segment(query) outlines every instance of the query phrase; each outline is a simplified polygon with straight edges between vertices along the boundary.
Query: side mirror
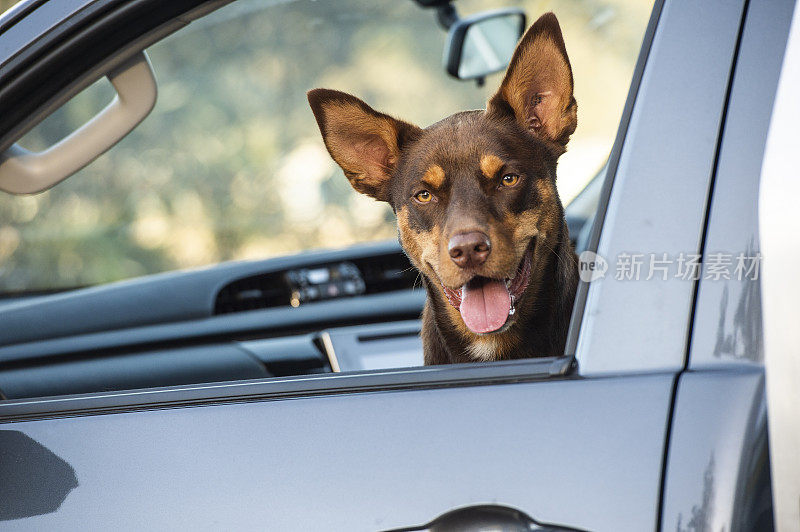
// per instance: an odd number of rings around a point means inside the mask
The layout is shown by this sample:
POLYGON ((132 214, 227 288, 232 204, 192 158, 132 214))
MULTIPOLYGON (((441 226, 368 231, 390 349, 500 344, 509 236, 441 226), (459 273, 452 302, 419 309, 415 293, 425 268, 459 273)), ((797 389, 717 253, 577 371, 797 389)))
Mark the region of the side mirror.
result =
POLYGON ((450 27, 444 53, 444 65, 447 73, 456 78, 464 80, 475 79, 481 82, 486 75, 503 70, 508 64, 518 41, 523 34, 526 24, 526 18, 523 10, 512 8, 479 13, 466 18, 454 20, 450 27))

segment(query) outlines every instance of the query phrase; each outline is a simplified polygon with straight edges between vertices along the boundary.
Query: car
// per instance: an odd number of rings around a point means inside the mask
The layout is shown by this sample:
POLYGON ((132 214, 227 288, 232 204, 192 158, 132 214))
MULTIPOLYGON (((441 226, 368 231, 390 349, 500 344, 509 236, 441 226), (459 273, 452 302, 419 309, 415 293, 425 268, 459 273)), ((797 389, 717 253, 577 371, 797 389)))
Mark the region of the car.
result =
MULTIPOLYGON (((761 268, 762 243, 796 242, 787 208, 758 224, 761 168, 789 156, 770 126, 772 114, 791 109, 800 42, 800 12, 791 0, 707 2, 657 0, 638 26, 626 3, 586 4, 565 31, 568 48, 592 29, 608 39, 573 58, 577 86, 591 83, 579 61, 599 69, 580 111, 602 118, 622 85, 620 119, 610 146, 575 143, 573 164, 583 178, 559 182, 561 196, 571 189, 567 218, 581 261, 581 279, 564 357, 423 367, 418 332, 425 295, 392 233, 391 214, 348 199, 345 180, 333 171, 307 115, 294 114, 306 97, 297 72, 338 88, 363 85, 365 99, 393 98, 404 111, 442 116, 482 97, 482 73, 476 85, 447 78, 432 50, 457 28, 464 2, 302 2, 106 0, 23 1, 0 18, 0 189, 23 197, 1 196, 0 220, 0 371, 0 521, 8 529, 492 530, 792 530, 800 520, 797 505, 799 474, 790 454, 798 435, 789 380, 764 380, 790 371, 795 348, 777 302, 798 291, 779 252, 761 268), (216 209, 229 243, 209 245, 208 210, 216 209), (642 46, 628 71, 605 57, 642 46), (338 249, 309 251, 306 242, 338 249), (257 59, 242 63, 241 49, 257 59)), ((761 202, 777 202, 775 186, 761 190, 761 202)))

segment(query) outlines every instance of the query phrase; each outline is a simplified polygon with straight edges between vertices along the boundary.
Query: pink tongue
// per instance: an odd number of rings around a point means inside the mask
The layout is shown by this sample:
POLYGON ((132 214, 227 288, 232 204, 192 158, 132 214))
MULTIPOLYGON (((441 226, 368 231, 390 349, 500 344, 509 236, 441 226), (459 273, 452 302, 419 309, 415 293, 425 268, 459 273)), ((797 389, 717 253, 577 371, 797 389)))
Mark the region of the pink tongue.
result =
POLYGON ((462 318, 469 329, 476 333, 486 333, 494 331, 502 327, 505 323, 509 314, 511 303, 510 295, 503 281, 483 278, 471 281, 462 287, 460 311, 462 318))

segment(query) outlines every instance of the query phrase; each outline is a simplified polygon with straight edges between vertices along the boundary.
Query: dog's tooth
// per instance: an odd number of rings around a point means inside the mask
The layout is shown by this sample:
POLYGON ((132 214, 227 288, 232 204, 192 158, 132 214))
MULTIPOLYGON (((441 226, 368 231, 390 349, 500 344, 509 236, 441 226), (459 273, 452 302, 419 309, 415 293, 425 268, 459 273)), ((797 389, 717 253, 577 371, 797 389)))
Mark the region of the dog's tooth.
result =
POLYGON ((515 299, 513 294, 511 294, 510 297, 510 307, 508 315, 510 316, 515 314, 515 299))

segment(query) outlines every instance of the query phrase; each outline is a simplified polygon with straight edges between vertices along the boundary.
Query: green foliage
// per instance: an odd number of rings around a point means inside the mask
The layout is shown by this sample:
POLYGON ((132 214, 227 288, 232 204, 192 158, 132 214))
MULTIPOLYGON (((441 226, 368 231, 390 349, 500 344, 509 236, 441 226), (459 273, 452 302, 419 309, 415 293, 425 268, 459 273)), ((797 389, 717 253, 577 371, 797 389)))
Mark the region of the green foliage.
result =
MULTIPOLYGON (((320 247, 338 247, 362 241, 395 237, 393 214, 388 207, 357 195, 326 153, 304 93, 320 85, 357 94, 375 107, 424 126, 460 109, 480 108, 499 81, 498 75, 483 88, 447 78, 440 64, 445 35, 430 12, 421 10, 410 1, 338 0, 334 2, 240 0, 186 27, 147 50, 160 84, 157 108, 133 133, 82 171, 51 190, 33 197, 0 196, 0 291, 47 289, 97 284, 178 268, 202 266, 225 260, 262 257, 320 247)), ((99 111, 114 96, 110 85, 104 78, 85 90, 19 141, 26 148, 40 150, 60 139, 99 111)), ((632 68, 637 42, 623 54, 610 49, 606 54, 632 68)), ((499 2, 468 0, 462 4, 474 10, 495 7, 499 2)), ((624 96, 628 81, 623 79, 616 90, 624 96)), ((637 21, 640 33, 646 21, 637 21)), ((609 37, 597 34, 600 43, 609 37)), ((0 0, 0 8, 12 3, 0 0)), ((529 14, 542 10, 531 6, 529 14)))

